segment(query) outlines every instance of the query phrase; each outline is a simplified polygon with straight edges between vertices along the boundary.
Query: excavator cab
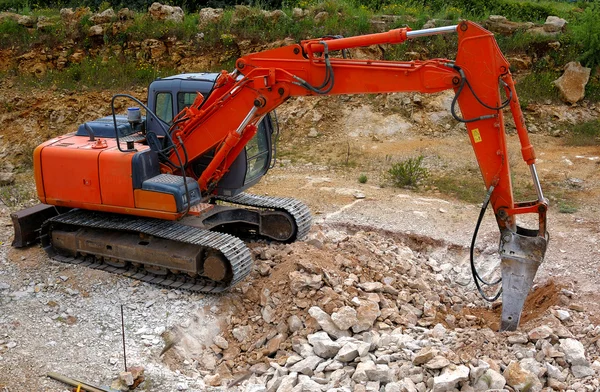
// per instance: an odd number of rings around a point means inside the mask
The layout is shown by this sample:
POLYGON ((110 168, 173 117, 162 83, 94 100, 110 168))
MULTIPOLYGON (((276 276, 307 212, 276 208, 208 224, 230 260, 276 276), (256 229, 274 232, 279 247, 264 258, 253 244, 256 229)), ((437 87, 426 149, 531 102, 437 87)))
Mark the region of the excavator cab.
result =
MULTIPOLYGON (((146 124, 148 131, 154 132, 158 135, 164 135, 164 130, 172 124, 174 116, 193 103, 198 93, 202 94, 206 101, 212 92, 219 73, 189 73, 176 75, 156 80, 150 84, 148 95, 148 106, 164 124, 159 124, 157 119, 149 115, 146 124)), ((234 196, 254 185, 265 175, 271 166, 274 156, 272 147, 274 134, 277 130, 277 124, 271 112, 260 121, 256 135, 250 140, 234 161, 227 172, 219 182, 213 193, 220 196, 234 196)), ((214 148, 192 163, 192 169, 198 178, 214 158, 214 148)))

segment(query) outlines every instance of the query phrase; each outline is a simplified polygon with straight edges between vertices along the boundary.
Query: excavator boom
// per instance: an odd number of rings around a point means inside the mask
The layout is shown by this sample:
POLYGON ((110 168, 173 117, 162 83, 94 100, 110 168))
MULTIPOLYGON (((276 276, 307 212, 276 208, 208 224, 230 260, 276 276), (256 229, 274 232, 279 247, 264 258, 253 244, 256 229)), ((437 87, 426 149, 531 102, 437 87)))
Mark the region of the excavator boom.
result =
MULTIPOLYGON (((236 60, 236 70, 231 74, 223 73, 217 82, 215 91, 200 109, 190 108, 184 115, 187 119, 174 132, 182 138, 181 153, 184 145, 191 159, 218 145, 214 159, 198 180, 201 189, 209 191, 228 170, 228 166, 255 132, 255 124, 265 115, 293 96, 404 92, 432 93, 452 89, 456 92, 452 107, 453 117, 465 124, 488 194, 485 204, 491 203, 501 233, 500 248, 503 288, 503 308, 501 329, 515 329, 518 325, 522 307, 538 267, 544 256, 547 243, 546 220, 547 202, 543 196, 535 165, 535 154, 525 126, 509 64, 501 52, 492 33, 471 22, 463 21, 459 25, 415 31, 405 28, 383 33, 347 38, 332 38, 308 40, 297 44, 248 55, 236 60), (332 56, 332 52, 361 46, 400 43, 408 39, 447 33, 458 33, 458 52, 455 60, 439 59, 403 62, 399 61, 361 60, 332 56), (537 192, 538 200, 522 203, 514 201, 505 133, 503 108, 510 109, 519 137, 523 159, 530 168, 533 185, 537 192), (517 215, 537 213, 539 226, 534 231, 517 226, 517 215), (220 129, 222 133, 212 132, 213 141, 207 142, 206 133, 198 129, 220 129), (460 114, 455 111, 455 106, 460 107, 460 114)), ((480 283, 487 284, 474 271, 474 279, 481 292, 480 283)))

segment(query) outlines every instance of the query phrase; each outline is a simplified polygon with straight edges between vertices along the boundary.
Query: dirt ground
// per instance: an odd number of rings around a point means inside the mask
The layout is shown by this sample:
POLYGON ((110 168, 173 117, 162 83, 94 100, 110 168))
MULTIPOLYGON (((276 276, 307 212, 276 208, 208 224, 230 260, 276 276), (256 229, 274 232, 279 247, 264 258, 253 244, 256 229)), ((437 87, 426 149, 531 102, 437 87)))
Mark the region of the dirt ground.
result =
MULTIPOLYGON (((0 376, 0 390, 18 391, 24 384, 35 390, 61 390, 58 384, 46 380, 44 374, 53 367, 82 376, 91 363, 90 381, 103 382, 118 369, 120 326, 114 309, 121 300, 131 304, 129 332, 137 336, 131 346, 132 361, 144 362, 155 378, 156 390, 179 389, 183 375, 194 376, 194 364, 157 356, 163 340, 159 338, 168 325, 198 322, 204 333, 196 337, 201 344, 188 343, 189 351, 198 350, 235 316, 235 305, 225 299, 154 288, 101 272, 61 265, 49 260, 38 247, 18 251, 10 248, 11 229, 8 214, 19 203, 29 203, 27 190, 33 180, 25 157, 31 150, 31 145, 71 129, 78 123, 108 114, 109 93, 66 94, 54 91, 38 92, 20 97, 5 85, 0 91, 4 104, 0 109, 0 159, 3 166, 16 172, 17 186, 25 188, 15 195, 14 205, 2 206, 0 221, 0 281, 8 282, 12 299, 24 297, 23 308, 17 311, 9 299, 0 303, 0 346, 18 340, 17 351, 0 351, 0 365, 11 377, 0 376), (105 346, 97 352, 107 357, 93 360, 98 342, 105 346), (38 349, 45 357, 35 356, 38 349), (65 366, 69 360, 78 363, 65 366)), ((307 203, 316 218, 314 232, 342 230, 347 233, 373 231, 410 247, 416 254, 443 259, 464 270, 468 262, 467 253, 480 205, 461 201, 428 185, 414 191, 383 186, 383 171, 395 160, 423 154, 426 166, 434 173, 450 173, 477 184, 482 182, 464 130, 446 115, 450 95, 441 94, 426 98, 412 95, 304 100, 291 101, 279 111, 282 130, 278 163, 251 192, 262 194, 295 197, 307 203), (357 180, 362 173, 369 179, 363 185, 357 180)), ((598 109, 592 105, 572 107, 540 105, 525 114, 540 131, 530 135, 539 155, 538 172, 551 206, 548 216, 549 247, 536 279, 536 288, 526 306, 522 329, 543 323, 548 314, 547 309, 559 303, 561 288, 576 293, 578 309, 594 324, 600 323, 600 269, 596 263, 600 256, 600 146, 570 147, 557 134, 568 132, 568 122, 598 117, 598 109), (568 202, 577 207, 573 213, 559 213, 558 204, 568 202)), ((488 210, 479 234, 477 248, 484 271, 491 274, 497 263, 498 230, 493 216, 488 210)), ((520 157, 517 135, 509 132, 510 159, 514 163, 514 182, 520 186, 530 180, 524 164, 516 165, 520 157)), ((467 310, 483 321, 481 327, 497 328, 499 308, 481 306, 467 310)), ((263 286, 285 280, 290 271, 280 266, 263 286)), ((336 259, 333 247, 322 260, 336 259)))

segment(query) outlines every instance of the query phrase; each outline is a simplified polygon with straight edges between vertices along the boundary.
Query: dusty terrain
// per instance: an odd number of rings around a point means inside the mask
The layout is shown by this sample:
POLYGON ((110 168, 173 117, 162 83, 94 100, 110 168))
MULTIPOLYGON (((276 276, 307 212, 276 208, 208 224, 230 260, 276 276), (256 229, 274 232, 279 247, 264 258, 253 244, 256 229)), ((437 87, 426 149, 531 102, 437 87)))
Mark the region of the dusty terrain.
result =
MULTIPOLYGON (((525 117, 533 123, 532 141, 538 152, 540 177, 552 206, 549 214, 550 246, 536 280, 538 289, 529 301, 520 330, 529 334, 530 345, 511 342, 509 334, 496 334, 498 309, 483 302, 469 282, 468 247, 480 206, 460 201, 429 185, 413 191, 382 186, 382 173, 393 161, 424 154, 426 166, 434 173, 446 172, 474 183, 482 182, 464 131, 448 116, 449 94, 426 97, 410 95, 302 100, 290 102, 278 112, 282 128, 278 163, 252 192, 296 197, 309 204, 316 221, 307 241, 289 245, 252 244, 257 266, 249 278, 228 295, 212 297, 164 289, 101 272, 49 261, 41 249, 11 250, 10 210, 31 202, 31 173, 26 157, 34 144, 72 129, 76 124, 108 113, 109 92, 72 94, 50 91, 19 95, 4 84, 0 90, 1 103, 0 157, 4 167, 16 173, 16 184, 9 193, 8 207, 0 204, 0 390, 65 390, 64 386, 44 377, 51 370, 97 384, 108 385, 122 367, 120 304, 124 304, 128 364, 144 365, 147 375, 145 390, 203 390, 246 374, 253 365, 253 375, 235 388, 253 390, 273 379, 273 366, 283 366, 294 354, 293 342, 321 329, 307 311, 316 304, 329 314, 350 305, 353 297, 372 301, 374 293, 382 312, 369 329, 382 336, 397 328, 421 342, 432 342, 453 365, 468 364, 480 358, 504 372, 511 361, 541 352, 543 344, 530 332, 541 325, 550 325, 554 333, 546 339, 558 348, 558 339, 575 338, 583 343, 588 363, 599 360, 600 311, 597 307, 600 271, 596 263, 600 255, 599 172, 600 147, 567 147, 560 136, 569 132, 569 122, 598 117, 598 109, 591 104, 574 107, 541 105, 528 109, 525 117), (168 332, 179 336, 176 346, 160 357, 168 332), (395 290, 373 293, 365 284, 381 281, 395 290), (559 213, 557 204, 567 201, 578 208, 573 214, 559 213), (299 317, 302 326, 293 332, 289 316, 299 317), (567 320, 558 320, 558 310, 570 312, 567 320), (356 181, 362 172, 369 178, 365 185, 356 181), (435 327, 450 331, 436 339, 435 327), (389 254, 401 261, 400 266, 389 261, 389 254), (217 345, 216 335, 230 343, 217 345)), ((477 260, 486 276, 494 275, 498 235, 492 215, 488 211, 478 238, 477 260)), ((528 170, 519 161, 518 139, 508 128, 515 183, 527 195, 528 170)), ((569 376, 559 382, 576 390, 594 390, 592 379, 569 376)), ((430 368, 412 383, 429 390, 440 369, 430 368)), ((565 361, 547 360, 558 366, 569 367, 565 361)), ((547 373, 539 378, 549 384, 547 373)), ((275 372, 275 378, 289 374, 275 372)))

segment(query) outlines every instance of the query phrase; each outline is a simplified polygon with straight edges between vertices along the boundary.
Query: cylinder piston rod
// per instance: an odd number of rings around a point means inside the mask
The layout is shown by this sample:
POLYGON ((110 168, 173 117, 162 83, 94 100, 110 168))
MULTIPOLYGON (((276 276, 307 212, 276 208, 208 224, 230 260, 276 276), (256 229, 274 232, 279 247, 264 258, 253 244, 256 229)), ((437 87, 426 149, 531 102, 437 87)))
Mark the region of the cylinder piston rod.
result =
POLYGON ((442 34, 455 33, 457 30, 457 25, 452 25, 450 26, 446 26, 427 29, 408 31, 406 34, 407 38, 410 39, 427 36, 438 35, 442 34))
POLYGON ((533 164, 529 165, 532 178, 535 189, 537 194, 538 200, 540 202, 544 202, 544 198, 539 179, 535 165, 536 164, 533 164))

